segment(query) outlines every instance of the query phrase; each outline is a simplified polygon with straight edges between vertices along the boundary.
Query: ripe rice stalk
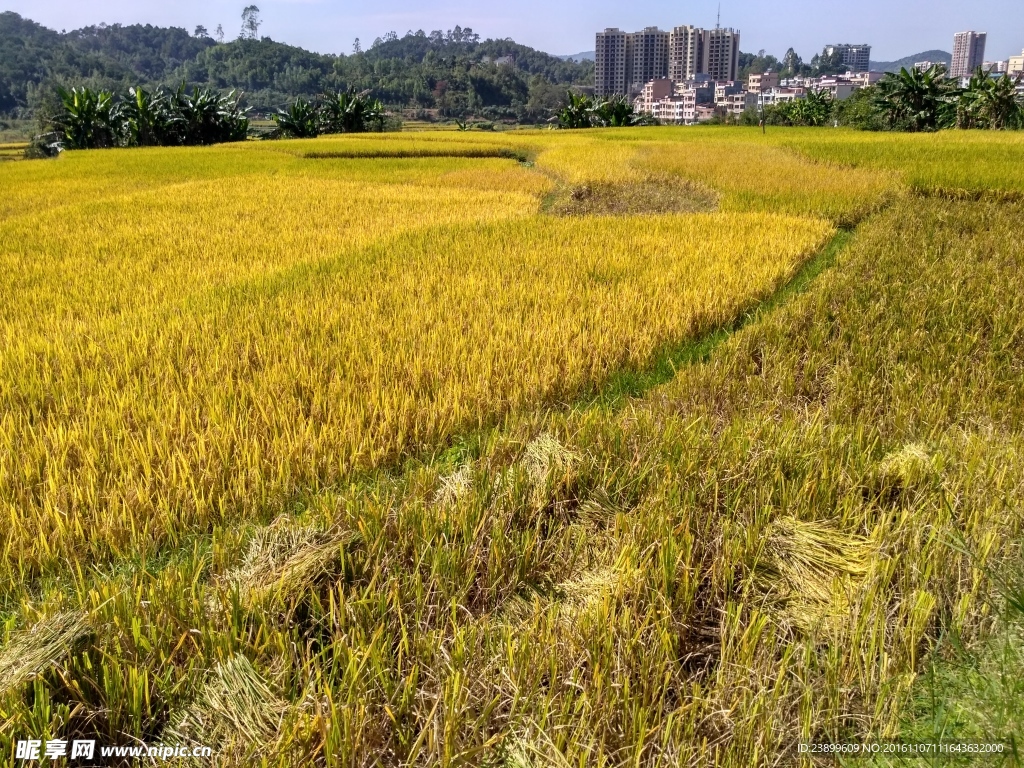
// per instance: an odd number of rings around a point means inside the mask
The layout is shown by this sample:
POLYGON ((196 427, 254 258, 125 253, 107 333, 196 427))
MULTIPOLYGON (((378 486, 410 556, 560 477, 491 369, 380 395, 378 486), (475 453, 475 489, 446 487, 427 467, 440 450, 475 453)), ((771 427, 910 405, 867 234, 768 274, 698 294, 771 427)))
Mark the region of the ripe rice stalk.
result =
POLYGON ((446 505, 454 504, 471 491, 474 474, 473 467, 466 463, 453 472, 439 478, 440 486, 435 493, 434 498, 435 503, 446 505))
POLYGON ((564 446, 551 434, 546 432, 539 435, 529 443, 523 453, 522 462, 533 482, 538 485, 545 483, 552 471, 566 472, 580 460, 579 456, 564 446))
POLYGON ((83 203, 60 213, 84 226, 98 215, 112 232, 103 260, 50 224, 44 242, 34 235, 53 213, 0 222, 0 239, 11 267, 0 282, 0 338, 10 339, 8 359, 0 379, 0 454, 19 458, 0 478, 0 509, 18 518, 2 556, 9 571, 38 571, 50 563, 132 551, 138 544, 205 527, 224 510, 242 509, 258 498, 261 508, 275 511, 291 493, 345 482, 354 470, 377 468, 496 419, 500 413, 572 397, 620 366, 645 366, 665 344, 728 321, 753 298, 771 289, 832 232, 827 222, 758 214, 708 214, 650 217, 640 229, 627 218, 607 218, 590 227, 543 215, 521 221, 537 198, 525 193, 386 187, 372 192, 356 184, 288 182, 255 201, 235 195, 235 183, 223 180, 168 203, 163 189, 131 198, 146 232, 118 228, 127 201, 83 203), (239 251, 240 230, 221 234, 217 222, 250 220, 268 207, 283 213, 260 227, 265 249, 239 251), (302 220, 335 215, 348 240, 337 243, 331 229, 300 227, 302 220), (194 229, 170 225, 193 214, 183 200, 206 200, 194 229), (52 294, 56 289, 79 322, 69 327, 52 294), (186 233, 201 230, 217 233, 209 248, 186 233), (324 209, 324 200, 346 199, 344 210, 324 209))
POLYGON ((879 555, 878 545, 870 539, 843 531, 836 526, 824 521, 804 521, 786 516, 769 525, 755 570, 755 585, 781 621, 806 633, 833 630, 848 616, 853 599, 866 582, 879 555))
POLYGON ((91 628, 88 616, 84 611, 67 611, 42 619, 30 629, 12 633, 0 652, 0 695, 29 681, 34 677, 58 664, 71 650, 77 641, 89 634, 91 628))
POLYGON ((626 594, 642 580, 642 574, 631 562, 632 552, 627 548, 617 553, 594 553, 595 559, 607 563, 594 565, 581 570, 551 586, 543 595, 517 595, 507 601, 502 610, 503 619, 513 625, 521 625, 542 612, 556 610, 558 624, 564 628, 576 626, 580 620, 607 600, 624 599, 626 594), (614 556, 614 562, 609 562, 608 554, 614 556))
MULTIPOLYGON (((632 400, 628 412, 562 407, 626 369, 649 367, 667 345, 691 344, 773 292, 831 237, 837 222, 853 223, 900 184, 1024 187, 1024 138, 921 136, 665 129, 507 134, 493 141, 530 151, 535 169, 497 158, 304 159, 298 151, 340 148, 343 142, 68 157, 58 163, 6 163, 0 174, 0 512, 0 593, 5 605, 66 605, 72 591, 103 625, 58 676, 121 733, 152 734, 186 700, 227 745, 223 763, 327 764, 340 754, 358 765, 427 762, 502 764, 490 740, 512 732, 508 753, 532 764, 637 766, 785 764, 794 742, 839 727, 863 734, 893 723, 937 618, 952 615, 963 637, 978 630, 992 592, 981 566, 1013 557, 1021 528, 1021 464, 980 431, 968 452, 942 441, 952 430, 990 423, 1020 451, 1021 394, 1019 203, 905 199, 857 229, 828 272, 683 367, 653 395, 632 400), (658 171, 716 189, 717 212, 563 219, 539 213, 551 185, 630 184, 658 171), (448 476, 457 504, 433 503, 445 465, 409 463, 468 432, 493 430, 505 448, 480 457, 475 472, 493 465, 499 486, 448 476), (298 496, 366 538, 349 580, 331 578, 349 540, 334 529, 280 519, 241 547, 249 520, 272 521, 298 496), (226 586, 250 601, 282 592, 309 611, 209 611, 205 596, 226 586), (864 477, 913 496, 895 516, 849 479, 864 477), (237 654, 282 665, 253 679, 214 665, 237 654), (304 686, 320 696, 314 713, 284 700, 304 686), (109 574, 125 568, 132 586, 112 601, 109 574), (780 508, 787 518, 743 531, 743 522, 780 508), (258 755, 248 741, 254 732, 274 746, 258 755), (737 596, 735 577, 746 570, 753 586, 737 596), (211 588, 204 580, 211 560, 222 575, 211 588), (90 665, 104 658, 103 686, 90 665), (898 447, 877 463, 878 444, 898 447), (961 542, 977 561, 943 543, 961 542)), ((52 648, 1 699, 0 754, 8 732, 64 729, 68 711, 46 668, 60 662, 52 648)), ((358 141, 408 154, 402 137, 367 137, 358 141)), ((464 141, 435 134, 416 143, 464 141)))
POLYGON ((582 458, 564 446, 550 433, 546 432, 537 436, 527 445, 519 462, 530 483, 533 509, 542 509, 550 505, 565 501, 564 496, 570 492, 575 480, 576 468, 582 458))
POLYGON ((519 736, 507 739, 502 748, 503 756, 502 768, 573 768, 570 763, 546 734, 540 733, 534 741, 525 736, 519 736))
POLYGON ((245 656, 238 654, 215 666, 208 674, 200 692, 191 705, 175 719, 168 729, 166 741, 175 739, 183 743, 210 747, 221 765, 242 765, 260 757, 272 754, 289 705, 274 692, 245 656))
POLYGON ((258 529, 251 539, 239 566, 226 573, 221 581, 224 586, 236 590, 252 604, 269 595, 291 596, 300 594, 318 578, 328 572, 332 563, 338 558, 340 548, 350 544, 358 538, 357 534, 325 531, 311 525, 296 525, 286 517, 281 517, 270 525, 258 529))
POLYGON ((933 455, 926 444, 915 442, 906 444, 899 449, 886 455, 879 464, 876 471, 876 482, 879 486, 899 490, 907 489, 927 478, 935 476, 938 472, 939 464, 939 456, 933 455))
POLYGON ((559 596, 560 618, 565 621, 572 622, 580 615, 586 613, 603 600, 612 595, 631 579, 636 577, 636 573, 626 574, 614 567, 598 568, 586 571, 569 580, 563 582, 556 587, 555 593, 559 596))
POLYGON ((634 215, 676 213, 690 213, 714 210, 718 203, 717 195, 705 187, 670 176, 651 176, 631 182, 607 183, 595 182, 563 187, 550 194, 545 201, 545 211, 556 216, 581 217, 601 215, 634 215))

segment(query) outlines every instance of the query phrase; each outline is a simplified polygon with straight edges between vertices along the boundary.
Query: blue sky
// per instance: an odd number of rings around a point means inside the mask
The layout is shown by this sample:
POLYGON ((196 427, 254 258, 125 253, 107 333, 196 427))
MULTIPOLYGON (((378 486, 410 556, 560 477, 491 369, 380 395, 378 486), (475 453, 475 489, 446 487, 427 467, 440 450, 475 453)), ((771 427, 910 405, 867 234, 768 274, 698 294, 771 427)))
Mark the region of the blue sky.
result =
MULTIPOLYGON (((483 37, 508 37, 551 53, 564 54, 593 49, 594 32, 609 25, 631 30, 654 24, 666 29, 677 24, 714 25, 717 1, 677 3, 660 0, 557 0, 306 0, 256 0, 264 22, 260 32, 278 40, 326 53, 350 53, 354 38, 359 37, 364 47, 387 31, 447 29, 457 24, 471 27, 483 37)), ((722 25, 741 29, 741 50, 755 52, 762 48, 780 57, 790 45, 807 60, 828 42, 866 42, 873 45, 873 60, 893 59, 931 48, 951 50, 953 33, 964 28, 988 32, 987 59, 1018 55, 1024 47, 1024 0, 856 0, 836 3, 819 0, 725 0, 722 4, 722 25)), ((213 30, 219 22, 230 37, 238 34, 241 10, 250 0, 109 0, 83 3, 79 0, 0 0, 0 9, 14 11, 58 30, 100 23, 146 23, 181 26, 191 30, 199 23, 213 30)))

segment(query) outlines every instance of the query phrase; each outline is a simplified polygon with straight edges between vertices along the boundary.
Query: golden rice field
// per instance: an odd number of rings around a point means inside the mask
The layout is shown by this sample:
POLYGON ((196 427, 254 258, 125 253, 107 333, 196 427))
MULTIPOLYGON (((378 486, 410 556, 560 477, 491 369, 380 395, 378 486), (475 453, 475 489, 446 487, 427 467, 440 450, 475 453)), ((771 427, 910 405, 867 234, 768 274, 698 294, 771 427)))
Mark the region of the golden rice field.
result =
POLYGON ((23 156, 28 144, 23 142, 15 143, 6 143, 0 142, 0 161, 9 160, 21 159, 23 156))
POLYGON ((211 746, 215 765, 423 766, 630 766, 811 764, 798 742, 893 736, 933 640, 953 630, 968 642, 991 629, 999 611, 991 570, 1019 558, 1022 430, 1021 255, 1024 141, 1013 135, 874 136, 843 131, 644 128, 594 131, 418 132, 176 149, 103 150, 0 165, 0 755, 13 755, 17 738, 75 738, 211 746))

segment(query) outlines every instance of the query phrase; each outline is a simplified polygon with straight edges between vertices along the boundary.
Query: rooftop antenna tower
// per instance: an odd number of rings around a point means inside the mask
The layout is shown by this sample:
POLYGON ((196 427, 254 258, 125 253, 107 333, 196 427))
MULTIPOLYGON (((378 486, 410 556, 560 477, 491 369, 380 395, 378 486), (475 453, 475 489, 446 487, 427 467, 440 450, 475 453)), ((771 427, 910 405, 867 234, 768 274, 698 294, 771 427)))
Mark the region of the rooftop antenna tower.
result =
POLYGON ((718 5, 718 11, 716 21, 716 29, 720 29, 720 2, 718 5))

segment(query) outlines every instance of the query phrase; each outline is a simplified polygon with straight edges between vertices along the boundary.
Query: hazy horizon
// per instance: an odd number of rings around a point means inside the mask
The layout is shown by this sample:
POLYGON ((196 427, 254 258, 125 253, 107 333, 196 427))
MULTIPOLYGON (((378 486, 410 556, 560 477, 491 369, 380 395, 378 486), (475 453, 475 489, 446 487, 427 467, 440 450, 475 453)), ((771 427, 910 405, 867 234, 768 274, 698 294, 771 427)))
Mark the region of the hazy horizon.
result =
MULTIPOLYGON (((401 36, 408 30, 450 29, 457 25, 470 27, 484 38, 509 38, 552 54, 565 55, 594 49, 594 32, 609 26, 631 30, 651 25, 667 29, 682 23, 714 27, 718 5, 711 1, 683 11, 661 0, 641 0, 625 8, 606 0, 552 4, 531 0, 486 7, 462 0, 426 4, 397 0, 383 5, 357 0, 346 9, 332 0, 257 0, 263 22, 259 34, 322 53, 351 53, 355 37, 367 49, 375 38, 393 30, 401 36)), ((930 49, 952 50, 954 32, 969 29, 988 33, 985 59, 996 60, 1019 54, 1024 46, 1024 4, 1017 0, 994 0, 980 7, 947 0, 893 2, 864 0, 853 13, 824 12, 818 2, 799 0, 786 4, 785 12, 748 0, 722 3, 721 24, 741 30, 741 49, 746 52, 766 51, 780 57, 791 46, 807 61, 826 44, 838 42, 869 43, 875 61, 892 60, 930 49)), ((53 29, 68 30, 102 23, 143 24, 183 27, 191 32, 199 24, 212 32, 221 23, 229 40, 238 36, 243 2, 185 0, 177 3, 119 0, 86 5, 65 0, 3 0, 0 9, 13 11, 53 29)))

